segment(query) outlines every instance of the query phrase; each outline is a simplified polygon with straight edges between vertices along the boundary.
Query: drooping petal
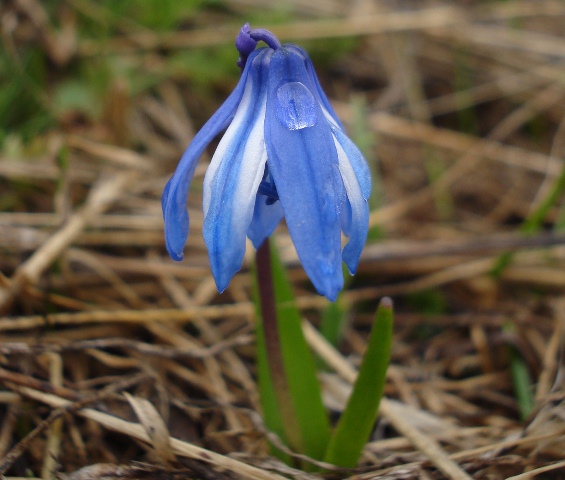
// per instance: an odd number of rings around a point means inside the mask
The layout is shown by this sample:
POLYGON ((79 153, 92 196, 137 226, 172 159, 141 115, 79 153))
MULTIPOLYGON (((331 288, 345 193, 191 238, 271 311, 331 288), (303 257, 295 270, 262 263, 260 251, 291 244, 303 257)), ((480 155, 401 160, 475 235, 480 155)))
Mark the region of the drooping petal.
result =
POLYGON ((351 204, 347 198, 343 205, 340 214, 340 218, 341 228, 344 234, 349 238, 351 234, 352 216, 351 204))
POLYGON ((284 213, 280 202, 278 201, 271 204, 266 203, 267 197, 261 195, 257 195, 253 216, 251 223, 249 226, 247 234, 256 249, 271 235, 284 216, 284 213))
POLYGON ((322 106, 322 110, 326 111, 335 124, 335 125, 343 130, 343 126, 334 109, 322 88, 311 60, 309 56, 305 50, 295 45, 289 45, 288 48, 295 52, 303 58, 305 66, 312 83, 315 85, 315 93, 322 106))
POLYGON ((314 93, 316 88, 306 69, 303 58, 291 49, 283 46, 274 53, 270 66, 265 134, 270 172, 274 180, 290 234, 302 264, 317 290, 332 301, 344 284, 341 266, 339 195, 341 178, 338 167, 337 153, 329 127, 314 93))
POLYGON ((336 139, 343 149, 352 167, 362 192, 363 198, 368 199, 370 195, 372 186, 370 169, 362 153, 343 131, 330 123, 330 128, 336 139))
MULTIPOLYGON (((172 259, 178 261, 182 260, 184 248, 188 234, 189 226, 189 219, 186 205, 189 188, 197 163, 205 148, 219 132, 226 128, 234 113, 242 97, 247 79, 249 67, 245 67, 239 82, 228 98, 195 136, 182 157, 175 172, 165 187, 162 197, 162 207, 164 219, 164 226, 166 247, 172 259)), ((250 61, 259 52, 250 54, 250 61)), ((248 65, 252 64, 249 60, 248 65)))
MULTIPOLYGON (((347 136, 344 132, 344 128, 341 122, 321 86, 312 63, 306 51, 297 46, 292 46, 293 51, 295 51, 304 58, 305 67, 312 81, 316 86, 316 90, 317 98, 321 105, 321 109, 330 125, 334 138, 337 137, 343 149, 347 149, 347 155, 352 165, 361 186, 361 190, 366 199, 368 198, 371 188, 370 172, 367 164, 363 156, 356 146, 347 136)), ((348 197, 343 203, 340 209, 341 225, 342 229, 346 236, 350 237, 353 219, 353 211, 348 197)), ((346 249, 346 257, 349 257, 355 243, 355 241, 346 249)), ((355 263, 354 269, 348 264, 349 271, 354 273, 358 259, 355 262, 350 261, 351 266, 355 263)), ((364 242, 359 246, 362 248, 364 242)))
POLYGON ((311 61, 306 51, 297 46, 290 47, 298 53, 303 56, 306 68, 312 81, 316 86, 316 92, 318 99, 321 104, 324 115, 330 124, 332 132, 339 142, 345 151, 352 165, 362 190, 364 198, 369 199, 371 188, 371 179, 370 170, 364 157, 355 144, 349 138, 345 133, 345 130, 342 124, 320 84, 311 61))
POLYGON ((345 151, 339 142, 334 136, 339 162, 339 168, 347 194, 348 208, 350 212, 349 225, 349 232, 344 232, 349 236, 349 240, 343 250, 342 257, 347 266, 350 273, 355 274, 358 264, 359 258, 366 241, 368 230, 369 211, 367 199, 364 196, 361 187, 351 163, 345 151))
POLYGON ((252 220, 258 188, 263 176, 267 155, 264 139, 264 124, 267 96, 267 87, 268 65, 273 51, 269 48, 264 50, 252 60, 247 61, 251 64, 243 95, 232 122, 220 142, 205 176, 203 204, 204 217, 203 234, 208 250, 212 272, 220 293, 226 288, 234 274, 240 269, 244 256, 247 231, 252 220))

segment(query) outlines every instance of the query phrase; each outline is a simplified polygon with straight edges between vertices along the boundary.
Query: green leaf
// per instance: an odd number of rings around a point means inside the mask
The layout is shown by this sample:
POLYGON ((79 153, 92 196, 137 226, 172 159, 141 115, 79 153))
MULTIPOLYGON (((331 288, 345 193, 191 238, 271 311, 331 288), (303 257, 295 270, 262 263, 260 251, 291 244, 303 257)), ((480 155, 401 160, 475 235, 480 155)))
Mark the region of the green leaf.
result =
POLYGON ((532 386, 533 382, 526 363, 515 349, 511 347, 510 350, 510 364, 513 382, 514 390, 520 414, 521 420, 525 421, 534 409, 535 403, 532 391, 532 386))
MULTIPOLYGON (((256 327, 257 358, 258 380, 259 391, 264 420, 267 427, 284 441, 286 439, 283 419, 278 406, 277 397, 271 377, 267 356, 267 351, 262 322, 258 321, 256 327)), ((288 464, 291 464, 291 458, 283 452, 273 446, 272 453, 281 460, 288 464)), ((257 294, 255 296, 256 318, 261 319, 261 312, 257 294)))
POLYGON ((315 459, 322 459, 329 441, 330 434, 329 421, 321 397, 321 392, 316 373, 315 363, 302 332, 300 313, 296 306, 292 287, 288 280, 277 250, 273 247, 271 251, 271 267, 278 324, 278 333, 284 368, 284 382, 273 382, 269 368, 268 355, 263 328, 259 324, 257 330, 257 344, 259 385, 266 426, 281 436, 293 450, 315 459), (277 392, 275 386, 286 382, 289 392, 277 392), (290 397, 290 405, 280 404, 290 397), (287 418, 290 414, 294 418, 287 418))
MULTIPOLYGON (((325 339, 332 345, 337 348, 342 335, 347 318, 347 311, 343 299, 343 291, 338 294, 336 301, 328 303, 322 312, 320 326, 320 332, 325 339)), ((353 277, 349 274, 345 265, 342 266, 344 281, 344 290, 350 284, 353 277)), ((324 365, 321 360, 317 364, 324 365)))
POLYGON ((339 295, 337 301, 330 303, 322 312, 322 316, 320 326, 320 332, 329 343, 335 347, 338 345, 340 338, 346 313, 340 301, 339 302, 339 295))
MULTIPOLYGON (((525 421, 534 409, 535 403, 533 392, 533 382, 527 365, 517 348, 513 346, 508 346, 511 375, 513 382, 514 391, 520 414, 521 420, 525 421)), ((513 323, 508 323, 504 325, 504 331, 508 333, 515 333, 515 329, 513 323)))
POLYGON ((392 301, 388 298, 383 298, 377 310, 375 320, 359 372, 351 394, 345 409, 331 438, 324 460, 328 462, 342 467, 351 468, 355 467, 365 444, 373 428, 384 388, 391 347, 393 323, 393 312, 392 301))
MULTIPOLYGON (((537 207, 526 219, 521 226, 520 231, 527 235, 533 234, 541 230, 544 222, 551 209, 555 206, 565 193, 565 164, 559 175, 544 198, 538 203, 537 207)), ((512 261, 513 257, 513 252, 504 252, 499 258, 497 262, 491 271, 491 275, 497 278, 512 261)), ((559 218, 555 225, 559 226, 559 218)))

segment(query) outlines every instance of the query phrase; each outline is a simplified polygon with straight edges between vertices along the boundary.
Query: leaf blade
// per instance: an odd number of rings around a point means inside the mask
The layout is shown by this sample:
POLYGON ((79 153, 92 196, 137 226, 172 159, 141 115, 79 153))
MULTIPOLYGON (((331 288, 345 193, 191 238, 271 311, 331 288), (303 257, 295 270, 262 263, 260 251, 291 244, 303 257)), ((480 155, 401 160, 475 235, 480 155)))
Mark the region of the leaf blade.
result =
POLYGON ((277 394, 270 373, 266 348, 262 327, 258 325, 257 334, 260 389, 266 425, 286 440, 297 438, 290 447, 312 458, 321 460, 326 450, 330 436, 329 420, 322 402, 320 386, 318 382, 314 360, 302 332, 300 312, 296 306, 294 294, 277 251, 274 245, 271 249, 271 267, 276 307, 277 323, 286 379, 290 394, 293 409, 283 408, 277 404, 283 396, 277 394), (281 411, 293 411, 295 418, 290 420, 283 417, 281 411), (297 425, 300 432, 288 432, 289 425, 297 425))
POLYGON ((389 362, 392 337, 393 317, 392 301, 386 297, 381 302, 377 310, 375 320, 359 372, 346 407, 330 440, 324 460, 335 465, 351 468, 355 467, 364 446, 371 431, 378 412, 378 408, 383 392, 386 379, 386 372, 389 362))

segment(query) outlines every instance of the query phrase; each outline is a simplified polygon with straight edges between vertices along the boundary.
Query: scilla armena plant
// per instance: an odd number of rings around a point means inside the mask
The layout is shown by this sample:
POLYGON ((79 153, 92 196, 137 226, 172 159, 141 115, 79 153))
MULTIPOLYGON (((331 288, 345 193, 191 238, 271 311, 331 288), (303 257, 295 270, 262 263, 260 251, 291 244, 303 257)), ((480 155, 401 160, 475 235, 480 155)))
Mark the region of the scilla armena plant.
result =
POLYGON ((375 420, 389 354, 392 316, 390 301, 377 312, 378 335, 372 335, 367 353, 350 401, 339 424, 332 433, 322 402, 314 365, 301 330, 301 318, 294 304, 292 292, 276 252, 271 250, 268 239, 279 222, 284 218, 301 263, 317 291, 333 302, 343 286, 342 259, 351 274, 355 273, 367 235, 369 211, 367 200, 372 189, 369 168, 362 154, 349 138, 319 83, 309 56, 298 45, 282 44, 270 31, 250 28, 246 23, 236 38, 241 78, 231 95, 196 135, 182 157, 162 196, 166 246, 172 259, 181 260, 189 229, 189 218, 186 204, 190 183, 202 152, 218 133, 226 130, 214 154, 204 180, 203 208, 204 214, 203 234, 208 249, 212 273, 219 291, 223 291, 242 264, 247 236, 257 250, 258 332, 259 380, 266 423, 296 452, 343 466, 354 466, 375 420), (342 251, 341 232, 349 238, 342 251), (256 48, 260 40, 267 46, 256 48))

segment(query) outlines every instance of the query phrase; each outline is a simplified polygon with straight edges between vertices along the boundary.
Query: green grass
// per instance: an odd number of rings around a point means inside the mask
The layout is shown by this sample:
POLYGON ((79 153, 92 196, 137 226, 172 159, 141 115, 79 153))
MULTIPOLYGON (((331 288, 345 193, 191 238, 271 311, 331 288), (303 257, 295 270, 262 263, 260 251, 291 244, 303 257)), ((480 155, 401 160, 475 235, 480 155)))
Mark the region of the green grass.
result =
MULTIPOLYGON (((118 81, 127 85, 127 92, 132 97, 150 90, 162 81, 171 79, 189 90, 191 95, 200 98, 216 98, 219 92, 228 92, 238 80, 239 72, 236 63, 238 55, 233 45, 234 38, 226 38, 224 44, 212 47, 136 50, 133 42, 131 51, 120 54, 104 49, 118 41, 126 43, 137 35, 163 36, 200 27, 203 18, 217 18, 218 27, 236 26, 249 21, 253 25, 269 25, 292 21, 293 13, 285 5, 272 9, 254 9, 249 16, 230 10, 229 2, 218 0, 189 0, 181 2, 174 0, 125 0, 117 2, 113 0, 71 0, 63 6, 59 1, 49 0, 41 3, 49 19, 50 31, 55 37, 64 29, 69 17, 73 17, 77 46, 86 41, 99 48, 96 54, 82 55, 78 53, 66 64, 58 65, 49 58, 48 53, 40 41, 23 42, 0 52, 0 146, 13 132, 25 142, 44 132, 58 127, 69 114, 78 114, 88 121, 99 122, 110 90, 118 81)), ((308 46, 316 65, 326 67, 356 47, 356 39, 311 40, 308 46)))

